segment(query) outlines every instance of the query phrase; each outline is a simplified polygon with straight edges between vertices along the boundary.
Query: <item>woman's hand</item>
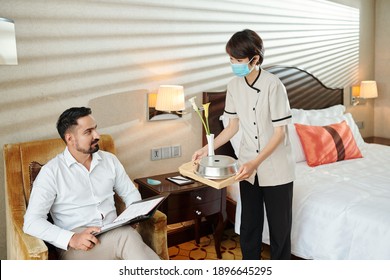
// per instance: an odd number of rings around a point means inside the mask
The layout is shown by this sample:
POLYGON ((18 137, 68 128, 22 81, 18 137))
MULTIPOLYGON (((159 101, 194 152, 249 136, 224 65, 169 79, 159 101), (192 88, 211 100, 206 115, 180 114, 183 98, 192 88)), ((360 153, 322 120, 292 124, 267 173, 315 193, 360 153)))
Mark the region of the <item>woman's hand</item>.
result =
POLYGON ((101 228, 97 227, 89 227, 82 231, 83 232, 76 233, 72 236, 69 242, 69 247, 70 247, 76 250, 82 250, 87 251, 91 249, 97 244, 99 243, 99 240, 92 234, 95 232, 99 232, 101 228))
POLYGON ((236 175, 235 179, 236 181, 240 181, 246 179, 247 179, 252 176, 252 175, 256 170, 258 166, 258 165, 255 161, 251 160, 253 161, 249 161, 240 166, 240 167, 237 174, 236 175))
POLYGON ((272 154, 279 144, 285 139, 286 135, 285 136, 286 125, 282 126, 274 127, 274 133, 270 140, 262 151, 258 154, 256 158, 252 160, 247 162, 240 167, 237 174, 235 178, 238 181, 242 180, 247 179, 251 177, 261 163, 271 154, 272 154))
POLYGON ((192 161, 196 162, 200 160, 202 158, 207 156, 208 155, 207 146, 204 147, 198 150, 194 153, 192 157, 192 161))

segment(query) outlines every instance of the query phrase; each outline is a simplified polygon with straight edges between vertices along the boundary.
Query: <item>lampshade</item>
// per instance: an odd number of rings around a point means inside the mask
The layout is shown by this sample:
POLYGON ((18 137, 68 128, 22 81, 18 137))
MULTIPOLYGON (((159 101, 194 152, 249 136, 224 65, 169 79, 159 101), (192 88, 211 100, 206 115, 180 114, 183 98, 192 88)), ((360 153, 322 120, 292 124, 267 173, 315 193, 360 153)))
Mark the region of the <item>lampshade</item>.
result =
POLYGON ((0 18, 0 65, 18 65, 17 58, 16 42, 15 35, 15 28, 14 23, 12 20, 4 18, 0 18))
POLYGON ((374 98, 378 97, 378 93, 377 88, 376 81, 362 81, 360 85, 360 98, 374 98))
POLYGON ((185 109, 185 102, 183 86, 171 85, 161 85, 159 88, 157 96, 156 106, 156 110, 161 111, 180 111, 185 109))

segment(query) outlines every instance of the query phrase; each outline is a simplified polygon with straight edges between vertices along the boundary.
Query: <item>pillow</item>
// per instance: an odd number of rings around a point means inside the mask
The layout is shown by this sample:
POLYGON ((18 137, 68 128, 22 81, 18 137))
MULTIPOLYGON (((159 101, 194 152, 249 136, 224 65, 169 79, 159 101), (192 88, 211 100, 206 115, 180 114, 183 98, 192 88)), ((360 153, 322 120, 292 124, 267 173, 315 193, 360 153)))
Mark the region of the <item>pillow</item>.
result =
POLYGON ((298 135, 295 128, 294 123, 291 123, 287 125, 288 133, 292 149, 293 157, 295 158, 295 162, 301 162, 306 160, 302 145, 301 143, 298 135))
MULTIPOLYGON (((342 116, 346 109, 344 105, 335 105, 330 107, 322 109, 313 109, 309 110, 301 109, 294 109, 296 108, 291 109, 292 115, 292 120, 293 124, 289 125, 288 126, 290 140, 292 147, 293 155, 297 163, 302 162, 306 160, 305 154, 301 143, 295 129, 294 123, 311 125, 309 124, 313 124, 309 121, 314 118, 317 119, 321 119, 325 117, 337 117, 342 116)), ((336 121, 333 123, 340 122, 341 121, 336 121)), ((325 124, 330 124, 329 122, 325 124)), ((321 123, 317 125, 322 125, 321 123)))
POLYGON ((346 109, 344 105, 335 105, 327 108, 321 109, 303 110, 306 115, 309 119, 315 117, 324 117, 341 116, 343 115, 346 109))
POLYGON ((347 113, 341 116, 326 117, 316 118, 311 118, 309 119, 309 123, 310 125, 321 126, 328 125, 336 123, 340 123, 344 120, 346 121, 351 130, 356 143, 360 150, 361 149, 362 149, 365 143, 361 135, 358 127, 351 114, 352 113, 347 113))
POLYGON ((35 161, 34 161, 29 164, 29 169, 30 187, 30 194, 32 189, 33 183, 40 171, 43 165, 35 161))
POLYGON ((295 162, 301 162, 306 160, 302 145, 301 143, 298 135, 295 128, 294 123, 306 124, 310 124, 308 119, 305 113, 305 110, 299 109, 291 109, 292 117, 292 123, 291 123, 287 125, 288 129, 288 133, 290 140, 292 148, 293 157, 295 158, 295 162))
POLYGON ((300 109, 291 109, 291 111, 293 122, 298 123, 304 124, 308 124, 308 119, 306 115, 306 110, 300 109))
POLYGON ((358 149, 362 149, 365 143, 365 142, 354 119, 353 118, 351 113, 346 113, 348 114, 344 114, 343 117, 345 119, 351 130, 357 145, 360 148, 358 149))
POLYGON ((357 146, 351 131, 345 120, 344 122, 323 126, 315 126, 300 124, 295 124, 296 129, 304 151, 307 163, 311 167, 334 162, 362 157, 360 150, 357 146))

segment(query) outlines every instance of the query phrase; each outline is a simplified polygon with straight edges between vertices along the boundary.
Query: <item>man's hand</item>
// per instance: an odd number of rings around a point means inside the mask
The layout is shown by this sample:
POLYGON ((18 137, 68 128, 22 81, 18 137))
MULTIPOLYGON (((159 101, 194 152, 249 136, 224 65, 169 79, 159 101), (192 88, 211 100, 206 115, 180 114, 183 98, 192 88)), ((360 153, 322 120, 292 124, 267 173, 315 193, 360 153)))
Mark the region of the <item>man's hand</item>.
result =
POLYGON ((96 232, 100 232, 100 228, 98 227, 91 227, 87 228, 81 232, 77 233, 74 234, 70 240, 69 245, 72 248, 76 250, 82 250, 87 251, 91 249, 97 244, 99 243, 99 240, 91 233, 96 232))

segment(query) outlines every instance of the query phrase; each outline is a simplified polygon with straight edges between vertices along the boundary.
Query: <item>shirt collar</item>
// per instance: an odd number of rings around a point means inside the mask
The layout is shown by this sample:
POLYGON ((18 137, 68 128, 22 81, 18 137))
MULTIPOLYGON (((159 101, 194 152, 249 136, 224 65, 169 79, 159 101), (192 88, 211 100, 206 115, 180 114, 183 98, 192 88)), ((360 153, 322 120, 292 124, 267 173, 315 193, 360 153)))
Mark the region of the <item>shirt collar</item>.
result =
MULTIPOLYGON (((76 164, 78 163, 76 159, 73 157, 68 148, 67 146, 64 151, 64 156, 67 166, 69 167, 74 164, 76 163, 76 164)), ((92 154, 92 161, 91 166, 95 166, 98 162, 99 161, 102 159, 100 155, 99 151, 92 154)))
POLYGON ((255 85, 259 79, 262 71, 263 71, 260 67, 259 70, 258 74, 256 78, 253 82, 252 84, 249 84, 246 77, 245 76, 245 81, 248 86, 258 92, 257 93, 261 92, 260 91, 260 89, 255 87, 255 85))

